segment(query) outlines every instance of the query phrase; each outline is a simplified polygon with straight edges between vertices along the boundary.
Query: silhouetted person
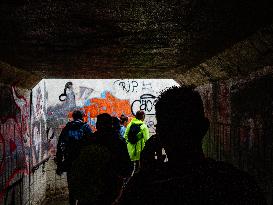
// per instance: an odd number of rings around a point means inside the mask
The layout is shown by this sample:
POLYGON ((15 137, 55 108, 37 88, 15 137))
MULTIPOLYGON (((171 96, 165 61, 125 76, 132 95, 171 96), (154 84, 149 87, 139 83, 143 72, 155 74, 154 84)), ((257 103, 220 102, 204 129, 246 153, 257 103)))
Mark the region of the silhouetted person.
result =
POLYGON ((164 148, 167 154, 168 162, 163 164, 160 169, 154 169, 154 167, 145 167, 131 179, 121 197, 120 204, 125 204, 136 205, 143 204, 152 205, 167 204, 198 205, 202 204, 209 205, 215 204, 226 205, 259 205, 266 204, 257 185, 251 177, 246 173, 224 162, 217 162, 211 159, 206 159, 203 154, 201 141, 209 126, 209 121, 204 115, 203 105, 199 93, 191 87, 173 87, 161 94, 155 106, 157 122, 157 133, 164 148))
POLYGON ((130 159, 126 148, 126 144, 119 138, 113 128, 112 118, 108 113, 104 113, 97 116, 96 130, 98 130, 94 133, 95 137, 95 141, 85 148, 81 153, 77 161, 73 162, 73 171, 75 172, 74 179, 77 185, 75 191, 75 196, 79 201, 79 205, 109 205, 113 202, 121 188, 123 182, 123 178, 127 177, 130 173, 130 159))
POLYGON ((120 117, 120 135, 124 138, 125 133, 128 122, 128 117, 122 114, 120 117))
POLYGON ((139 165, 140 155, 141 151, 143 150, 146 142, 149 138, 149 130, 147 126, 144 122, 145 116, 145 112, 141 110, 137 111, 135 116, 128 125, 126 129, 124 137, 125 137, 127 143, 127 147, 131 161, 133 162, 134 168, 132 175, 133 174, 139 170, 140 164, 139 165))
POLYGON ((113 128, 116 136, 120 138, 125 144, 126 142, 125 138, 121 135, 120 129, 121 131, 121 126, 120 122, 121 122, 119 118, 117 117, 112 117, 113 128))
POLYGON ((67 172, 67 178, 69 193, 69 203, 74 205, 76 201, 74 196, 73 189, 72 173, 71 172, 72 163, 77 159, 83 147, 89 143, 95 138, 90 127, 87 123, 83 122, 83 113, 79 110, 75 110, 72 115, 73 121, 67 123, 60 134, 57 146, 56 161, 57 167, 56 174, 60 175, 64 172, 67 172))
POLYGON ((120 119, 118 117, 114 117, 113 115, 112 120, 113 129, 117 135, 121 138, 120 131, 121 126, 120 125, 120 119))

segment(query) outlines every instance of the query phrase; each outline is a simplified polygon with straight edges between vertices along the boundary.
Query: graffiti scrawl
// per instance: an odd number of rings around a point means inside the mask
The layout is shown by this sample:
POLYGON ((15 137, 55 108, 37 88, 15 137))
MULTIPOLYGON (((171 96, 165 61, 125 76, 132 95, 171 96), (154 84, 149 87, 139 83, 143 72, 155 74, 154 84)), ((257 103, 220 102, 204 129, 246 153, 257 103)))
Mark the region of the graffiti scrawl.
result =
POLYGON ((154 106, 156 102, 157 97, 151 94, 144 94, 140 96, 140 98, 134 101, 131 106, 131 112, 135 115, 138 110, 142 110, 146 112, 144 113, 147 115, 155 115, 155 110, 154 106))

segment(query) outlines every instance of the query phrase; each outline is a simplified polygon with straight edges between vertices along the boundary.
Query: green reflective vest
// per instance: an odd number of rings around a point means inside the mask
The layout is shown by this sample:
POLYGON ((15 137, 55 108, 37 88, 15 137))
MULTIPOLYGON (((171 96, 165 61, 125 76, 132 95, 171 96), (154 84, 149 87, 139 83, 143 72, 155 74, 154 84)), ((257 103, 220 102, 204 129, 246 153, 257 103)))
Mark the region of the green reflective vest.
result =
POLYGON ((149 130, 146 124, 142 121, 135 118, 133 118, 131 122, 128 125, 125 132, 124 138, 126 139, 128 152, 130 157, 131 161, 135 161, 140 159, 140 154, 143 149, 145 145, 145 143, 149 138, 149 130), (140 139, 141 135, 143 136, 136 144, 132 144, 128 142, 128 135, 130 128, 132 124, 141 124, 140 129, 138 136, 140 139))

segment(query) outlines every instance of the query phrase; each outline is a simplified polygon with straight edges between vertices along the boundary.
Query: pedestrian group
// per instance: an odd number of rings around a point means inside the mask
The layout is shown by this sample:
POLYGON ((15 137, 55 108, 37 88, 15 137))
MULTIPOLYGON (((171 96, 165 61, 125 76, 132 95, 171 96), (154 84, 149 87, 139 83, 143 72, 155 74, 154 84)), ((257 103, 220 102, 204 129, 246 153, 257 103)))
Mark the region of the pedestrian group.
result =
POLYGON ((176 204, 181 205, 262 205, 266 204, 264 197, 254 178, 247 173, 225 162, 221 162, 205 157, 202 148, 202 140, 208 129, 210 123, 204 112, 203 103, 200 95, 193 86, 182 86, 170 88, 161 93, 155 105, 157 123, 156 128, 156 134, 150 137, 148 128, 144 121, 145 117, 145 112, 140 109, 129 123, 128 116, 113 117, 106 113, 97 116, 96 129, 94 134, 87 123, 83 122, 83 113, 77 110, 72 113, 73 120, 64 127, 58 141, 56 158, 57 168, 56 172, 59 176, 66 171, 69 193, 69 205, 162 205, 176 204))

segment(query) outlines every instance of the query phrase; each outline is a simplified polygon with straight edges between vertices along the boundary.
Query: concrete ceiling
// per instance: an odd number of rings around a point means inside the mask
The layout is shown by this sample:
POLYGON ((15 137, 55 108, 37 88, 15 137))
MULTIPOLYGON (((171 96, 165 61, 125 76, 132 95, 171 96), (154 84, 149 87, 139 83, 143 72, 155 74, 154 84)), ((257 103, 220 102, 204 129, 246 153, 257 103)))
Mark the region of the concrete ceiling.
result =
POLYGON ((0 4, 0 61, 4 62, 21 70, 47 78, 94 78, 157 77, 161 78, 173 76, 195 75, 193 71, 200 68, 207 78, 218 74, 219 68, 225 73, 224 77, 230 77, 246 70, 252 71, 267 65, 272 65, 273 9, 271 0, 157 0, 77 0, 2 0, 0 4))

